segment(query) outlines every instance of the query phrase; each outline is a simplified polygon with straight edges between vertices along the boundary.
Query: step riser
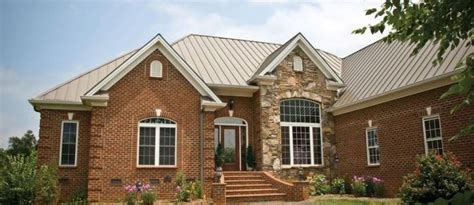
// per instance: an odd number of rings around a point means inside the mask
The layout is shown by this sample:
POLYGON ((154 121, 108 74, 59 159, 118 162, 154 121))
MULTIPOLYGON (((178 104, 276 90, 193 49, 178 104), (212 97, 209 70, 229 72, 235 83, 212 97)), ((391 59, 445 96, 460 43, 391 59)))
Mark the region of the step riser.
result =
POLYGON ((226 190, 233 190, 250 189, 260 189, 258 188, 265 189, 271 188, 273 187, 269 184, 262 184, 258 185, 252 184, 253 185, 237 186, 232 186, 228 185, 226 186, 226 190))
POLYGON ((264 180, 262 180, 260 181, 261 180, 256 181, 258 180, 252 181, 227 181, 226 179, 225 183, 228 185, 238 185, 253 184, 267 184, 269 183, 264 180))
POLYGON ((231 203, 250 202, 255 202, 274 201, 286 201, 286 196, 264 196, 260 197, 241 197, 237 198, 227 197, 226 200, 227 203, 231 203))
POLYGON ((262 180, 265 179, 261 176, 225 176, 224 179, 227 180, 262 180))
POLYGON ((266 194, 279 193, 279 191, 277 190, 252 190, 246 191, 248 190, 244 190, 240 191, 232 191, 230 192, 226 191, 226 196, 238 195, 251 194, 266 194))

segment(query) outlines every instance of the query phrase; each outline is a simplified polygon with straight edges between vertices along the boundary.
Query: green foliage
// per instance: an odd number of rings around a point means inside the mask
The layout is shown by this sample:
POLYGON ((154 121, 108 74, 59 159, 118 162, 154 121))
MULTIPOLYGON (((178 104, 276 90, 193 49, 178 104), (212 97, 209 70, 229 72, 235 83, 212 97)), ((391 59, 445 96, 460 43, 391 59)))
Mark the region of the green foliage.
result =
POLYGON ((143 204, 144 205, 152 205, 157 198, 156 194, 153 191, 149 190, 150 191, 146 191, 142 192, 141 197, 143 204))
POLYGON ((87 189, 85 188, 80 188, 73 192, 73 193, 70 199, 69 198, 66 202, 60 203, 63 205, 86 205, 88 204, 87 199, 87 189))
POLYGON ((7 156, 7 160, 6 167, 0 171, 2 171, 0 179, 0 204, 33 204, 35 197, 35 191, 36 167, 36 156, 37 155, 33 154, 29 156, 18 155, 16 156, 7 156))
POLYGON ((331 183, 331 193, 336 194, 345 194, 345 180, 342 178, 338 177, 334 179, 333 179, 331 183))
POLYGON ((124 202, 127 205, 135 205, 136 203, 137 193, 135 192, 129 192, 125 195, 124 202))
POLYGON ((246 158, 246 162, 248 166, 248 167, 255 168, 256 166, 256 161, 255 156, 253 152, 252 145, 249 145, 247 148, 246 158))
POLYGON ((14 136, 9 138, 9 148, 6 150, 7 154, 15 156, 17 155, 21 155, 28 156, 35 150, 36 150, 37 141, 32 131, 28 130, 21 138, 14 136))
POLYGON ((59 192, 58 185, 58 172, 56 164, 52 162, 49 166, 43 165, 37 170, 37 174, 35 183, 36 189, 36 202, 39 204, 55 204, 57 199, 59 195, 58 190, 59 192))
POLYGON ((323 195, 331 192, 331 187, 328 180, 327 180, 325 175, 321 174, 320 174, 313 176, 310 180, 311 191, 311 195, 323 195))
POLYGON ((358 177, 354 176, 353 181, 351 185, 352 187, 352 191, 354 195, 355 196, 357 197, 366 196, 367 192, 367 184, 365 183, 365 179, 362 177, 358 177))
POLYGON ((203 191, 202 182, 198 181, 186 182, 186 177, 182 171, 177 172, 176 183, 177 184, 176 191, 176 201, 181 202, 185 202, 190 201, 194 199, 202 199, 204 196, 203 191))
MULTIPOLYGON (((370 25, 354 30, 353 33, 358 34, 363 34, 369 29, 372 34, 380 32, 383 33, 386 27, 390 27, 391 31, 382 39, 387 42, 392 42, 397 40, 404 41, 408 41, 415 46, 412 54, 414 55, 430 41, 439 45, 438 49, 437 58, 434 64, 441 63, 444 55, 446 51, 454 48, 459 45, 463 39, 467 39, 467 44, 462 46, 470 46, 474 45, 474 2, 463 0, 426 0, 421 3, 415 3, 409 0, 387 0, 378 8, 371 8, 366 11, 366 15, 372 15, 380 21, 373 25, 370 25)), ((443 98, 454 96, 461 96, 464 98, 461 103, 452 108, 451 113, 455 112, 466 106, 472 105, 474 98, 474 53, 470 53, 457 66, 461 72, 452 78, 458 83, 451 86, 449 90, 440 97, 443 98)), ((474 118, 471 118, 468 126, 464 128, 457 134, 450 139, 452 140, 474 133, 474 118)))
POLYGON ((417 167, 414 173, 409 174, 404 177, 402 186, 399 191, 399 195, 402 200, 407 203, 413 203, 417 202, 426 203, 435 201, 437 198, 441 197, 445 199, 451 199, 456 193, 469 191, 469 179, 468 174, 461 169, 461 164, 452 154, 436 155, 432 153, 430 154, 417 157, 417 167))
POLYGON ((216 167, 221 167, 223 163, 223 150, 221 142, 220 144, 219 142, 215 152, 215 163, 216 167))

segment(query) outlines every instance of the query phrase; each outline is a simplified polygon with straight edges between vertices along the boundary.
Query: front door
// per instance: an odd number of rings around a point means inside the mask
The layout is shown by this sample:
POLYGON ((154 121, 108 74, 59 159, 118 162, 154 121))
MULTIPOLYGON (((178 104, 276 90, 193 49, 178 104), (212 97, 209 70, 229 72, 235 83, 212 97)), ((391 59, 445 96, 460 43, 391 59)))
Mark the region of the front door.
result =
POLYGON ((223 149, 223 160, 224 162, 222 167, 224 171, 238 171, 239 169, 240 153, 239 144, 240 135, 238 126, 221 126, 221 141, 223 149))

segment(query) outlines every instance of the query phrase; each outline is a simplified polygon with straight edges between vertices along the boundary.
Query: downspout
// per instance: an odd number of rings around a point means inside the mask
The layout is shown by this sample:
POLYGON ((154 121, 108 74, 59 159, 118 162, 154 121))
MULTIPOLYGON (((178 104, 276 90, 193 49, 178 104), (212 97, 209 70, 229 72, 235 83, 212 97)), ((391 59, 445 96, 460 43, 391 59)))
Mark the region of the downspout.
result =
POLYGON ((200 179, 201 183, 204 183, 204 133, 203 126, 204 121, 203 119, 204 115, 203 110, 201 110, 200 115, 200 135, 200 179))

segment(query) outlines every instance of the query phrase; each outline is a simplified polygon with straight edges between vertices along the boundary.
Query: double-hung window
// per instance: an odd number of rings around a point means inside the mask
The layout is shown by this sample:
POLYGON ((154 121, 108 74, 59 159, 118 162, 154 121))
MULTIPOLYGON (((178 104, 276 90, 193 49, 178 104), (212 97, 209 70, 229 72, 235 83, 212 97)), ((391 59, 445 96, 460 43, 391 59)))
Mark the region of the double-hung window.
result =
POLYGON ((138 149, 138 160, 137 165, 140 167, 175 167, 177 158, 177 139, 176 122, 163 118, 148 118, 140 121, 139 126, 138 149))
POLYGON ((303 99, 292 99, 288 100, 285 100, 280 103, 280 115, 281 135, 282 157, 282 167, 301 166, 312 166, 323 165, 323 160, 322 139, 320 113, 321 113, 320 105, 315 102, 303 99))
POLYGON ((434 115, 436 116, 428 116, 423 118, 423 127, 424 135, 425 147, 425 151, 427 154, 431 152, 435 152, 437 154, 443 154, 443 149, 442 136, 440 119, 438 115, 434 115))
POLYGON ((80 136, 78 135, 79 129, 79 122, 77 121, 63 121, 61 127, 61 137, 60 148, 59 165, 62 166, 71 166, 73 167, 77 165, 78 137, 80 136))
POLYGON ((380 163, 380 156, 378 138, 377 129, 375 128, 367 128, 366 131, 367 152, 367 158, 369 167, 370 166, 379 165, 380 163))

